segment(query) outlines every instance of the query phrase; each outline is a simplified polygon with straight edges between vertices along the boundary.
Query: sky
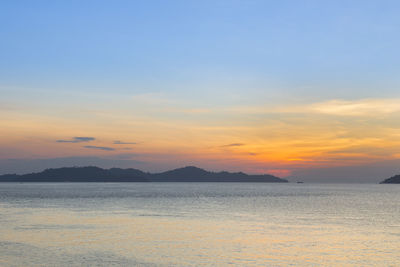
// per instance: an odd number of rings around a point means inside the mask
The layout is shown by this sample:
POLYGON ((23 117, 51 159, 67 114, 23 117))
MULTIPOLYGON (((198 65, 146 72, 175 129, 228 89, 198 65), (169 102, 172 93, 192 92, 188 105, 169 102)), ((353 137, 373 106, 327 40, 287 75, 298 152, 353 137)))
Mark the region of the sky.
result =
POLYGON ((191 165, 214 171, 226 170, 273 174, 293 181, 322 182, 377 182, 400 172, 400 3, 396 1, 239 1, 235 0, 191 1, 16 1, 0 2, 0 174, 39 171, 50 167, 95 165, 102 167, 129 167, 155 172, 191 165))

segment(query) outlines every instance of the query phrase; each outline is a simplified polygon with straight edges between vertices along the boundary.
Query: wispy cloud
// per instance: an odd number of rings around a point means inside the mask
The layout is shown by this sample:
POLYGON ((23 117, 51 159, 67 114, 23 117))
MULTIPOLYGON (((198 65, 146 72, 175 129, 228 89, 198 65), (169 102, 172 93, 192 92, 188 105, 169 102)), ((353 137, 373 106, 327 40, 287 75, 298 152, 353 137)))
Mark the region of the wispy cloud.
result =
POLYGON ((369 117, 378 115, 391 114, 396 112, 400 112, 400 98, 366 98, 368 99, 349 100, 337 99, 333 99, 325 101, 298 105, 272 105, 267 107, 265 106, 234 106, 223 109, 222 112, 227 112, 231 114, 249 114, 253 115, 260 114, 316 114, 326 115, 347 116, 365 116, 369 117))
POLYGON ((55 142, 64 143, 75 143, 88 142, 93 141, 96 139, 93 137, 74 137, 70 140, 58 140, 55 142))
POLYGON ((108 151, 114 151, 115 149, 110 147, 94 146, 84 146, 84 148, 93 149, 108 151))
POLYGON ((234 147, 243 146, 246 144, 240 143, 232 143, 230 144, 223 145, 220 147, 234 147))
POLYGON ((131 144, 138 144, 135 142, 126 142, 118 140, 116 140, 116 142, 115 140, 113 144, 120 144, 124 145, 131 144))
POLYGON ((362 116, 366 115, 387 114, 396 112, 400 112, 400 99, 363 99, 359 100, 352 101, 340 100, 332 100, 324 102, 313 104, 309 107, 310 111, 314 111, 314 112, 333 115, 348 116, 362 116))

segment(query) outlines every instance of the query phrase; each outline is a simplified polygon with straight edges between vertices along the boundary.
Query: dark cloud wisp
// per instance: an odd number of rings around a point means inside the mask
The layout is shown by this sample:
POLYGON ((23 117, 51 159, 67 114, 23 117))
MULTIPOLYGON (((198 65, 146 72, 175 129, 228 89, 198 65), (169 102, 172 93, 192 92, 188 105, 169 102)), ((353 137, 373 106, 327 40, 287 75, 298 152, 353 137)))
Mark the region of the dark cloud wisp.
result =
POLYGON ((108 151, 114 151, 115 149, 110 147, 94 146, 84 146, 84 148, 93 149, 108 151))
POLYGON ((223 147, 234 147, 243 146, 246 144, 240 143, 232 143, 230 144, 220 146, 223 147))
POLYGON ((125 145, 130 144, 138 144, 135 142, 125 142, 118 140, 116 140, 116 142, 115 140, 113 144, 121 144, 125 145))
POLYGON ((88 142, 93 141, 96 139, 93 137, 74 137, 70 140, 58 140, 55 142, 64 143, 75 143, 88 142))

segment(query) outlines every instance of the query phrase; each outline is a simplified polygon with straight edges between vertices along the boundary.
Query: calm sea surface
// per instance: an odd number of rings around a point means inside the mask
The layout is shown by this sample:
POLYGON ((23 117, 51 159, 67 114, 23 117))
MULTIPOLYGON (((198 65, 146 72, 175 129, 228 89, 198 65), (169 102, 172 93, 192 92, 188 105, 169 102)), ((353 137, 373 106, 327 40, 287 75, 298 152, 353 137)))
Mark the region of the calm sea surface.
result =
POLYGON ((248 266, 320 266, 400 266, 400 185, 377 185, 353 184, 349 185, 285 184, 212 183, 64 183, 60 184, 44 183, 28 184, 0 183, 0 266, 223 266, 227 265, 248 266))

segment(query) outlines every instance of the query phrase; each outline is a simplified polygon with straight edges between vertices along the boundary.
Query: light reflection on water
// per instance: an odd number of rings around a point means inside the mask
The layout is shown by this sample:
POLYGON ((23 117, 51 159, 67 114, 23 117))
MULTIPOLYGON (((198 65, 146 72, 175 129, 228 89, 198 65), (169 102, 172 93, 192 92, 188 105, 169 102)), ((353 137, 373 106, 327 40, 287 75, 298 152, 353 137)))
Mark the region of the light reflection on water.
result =
POLYGON ((266 265, 358 265, 374 265, 383 266, 400 264, 400 186, 374 185, 259 184, 221 183, 138 183, 104 184, 100 183, 32 184, 11 184, 0 184, 0 266, 131 266, 135 265, 154 266, 243 265, 247 266, 266 265))

